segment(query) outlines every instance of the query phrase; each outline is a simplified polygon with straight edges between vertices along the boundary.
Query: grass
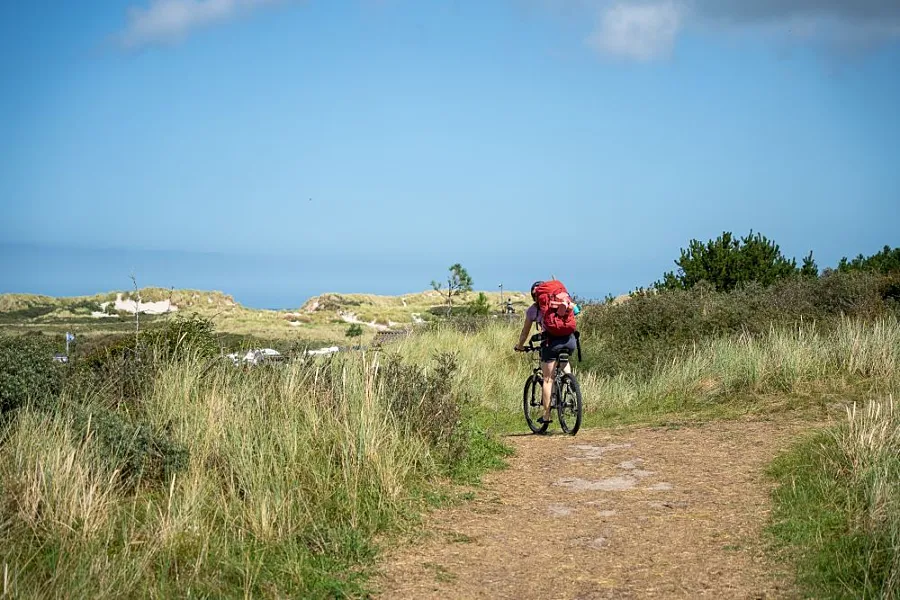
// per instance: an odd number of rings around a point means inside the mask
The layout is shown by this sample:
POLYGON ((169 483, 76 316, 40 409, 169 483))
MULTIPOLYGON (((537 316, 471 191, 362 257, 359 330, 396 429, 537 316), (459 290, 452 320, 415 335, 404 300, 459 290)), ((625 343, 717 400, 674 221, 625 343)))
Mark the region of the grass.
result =
MULTIPOLYGON (((161 288, 142 288, 139 295, 144 302, 170 300, 182 314, 196 314, 213 322, 220 333, 283 342, 349 345, 346 333, 349 323, 344 319, 353 316, 365 323, 363 336, 356 343, 369 344, 382 326, 400 329, 411 326, 419 320, 433 320, 436 312, 443 315, 444 300, 434 291, 395 296, 382 296, 367 294, 325 294, 311 298, 296 310, 259 310, 242 306, 230 296, 217 291, 173 290, 161 288)), ((0 294, 0 332, 20 334, 38 332, 60 335, 70 330, 83 339, 126 333, 133 330, 134 315, 123 312, 102 319, 91 316, 92 312, 101 310, 101 303, 115 301, 117 292, 96 295, 62 298, 24 294, 0 294)), ((526 306, 527 295, 519 292, 504 292, 504 300, 512 298, 514 306, 521 313, 526 306)), ((477 297, 477 291, 454 297, 454 307, 461 307, 477 297)), ((146 324, 165 321, 169 316, 141 315, 141 321, 146 324)), ((496 292, 486 292, 491 305, 500 309, 500 295, 496 292)), ((133 291, 120 292, 125 300, 135 295, 133 291)))
MULTIPOLYGON (((772 474, 780 484, 775 494, 771 530, 783 555, 797 565, 799 582, 812 597, 900 598, 900 410, 891 402, 871 402, 871 398, 892 397, 900 390, 900 322, 890 315, 878 319, 840 318, 823 328, 810 323, 799 326, 777 326, 756 334, 723 335, 698 342, 642 374, 630 372, 602 378, 589 369, 576 369, 584 392, 587 425, 604 426, 625 423, 668 424, 737 417, 749 414, 772 418, 783 412, 833 420, 836 410, 856 400, 860 406, 850 411, 845 424, 807 439, 773 465, 772 474)), ((492 322, 463 337, 450 325, 405 341, 394 349, 408 361, 425 361, 434 351, 460 353, 460 372, 466 394, 481 399, 481 422, 490 430, 498 432, 526 431, 521 412, 521 384, 532 367, 527 359, 510 351, 519 331, 516 323, 492 322)), ((584 338, 585 353, 594 351, 595 341, 584 338)))
POLYGON ((773 464, 770 473, 780 484, 774 494, 774 509, 770 531, 781 552, 797 564, 799 581, 810 595, 817 597, 842 598, 900 598, 900 410, 890 395, 887 400, 871 402, 865 408, 853 407, 844 423, 831 430, 820 432, 797 445, 773 464))
POLYGON ((464 413, 438 431, 397 412, 393 405, 404 392, 436 405, 456 403, 450 371, 439 390, 419 370, 389 382, 379 374, 384 367, 371 356, 357 355, 319 362, 296 361, 282 368, 245 371, 189 358, 165 366, 156 376, 151 391, 122 414, 188 451, 185 467, 160 481, 125 482, 122 460, 108 443, 100 443, 93 422, 72 420, 70 410, 104 412, 91 398, 64 396, 54 411, 34 406, 20 409, 0 448, 0 560, 7 572, 5 592, 17 597, 44 597, 59 594, 96 597, 247 596, 331 597, 363 594, 364 575, 375 551, 372 539, 416 516, 425 503, 424 492, 446 476, 472 477, 497 461, 496 443, 471 435, 464 413))
MULTIPOLYGON (((361 352, 246 371, 187 355, 161 367, 145 390, 126 401, 105 401, 101 390, 67 389, 52 410, 36 404, 20 409, 0 445, 0 561, 7 567, 7 592, 20 597, 43 597, 65 591, 72 596, 362 596, 376 548, 373 542, 416 520, 420 512, 458 497, 443 481, 474 483, 485 469, 501 467, 506 451, 497 434, 527 431, 521 412, 522 386, 534 363, 512 350, 520 323, 490 319, 439 324, 389 346, 379 355, 361 352), (181 465, 133 477, 136 453, 183 452, 185 459, 151 463, 181 465), (135 450, 131 432, 147 441, 135 450)), ((787 411, 833 412, 832 404, 887 396, 900 390, 900 322, 889 316, 877 319, 839 318, 825 327, 807 324, 705 338, 643 368, 609 375, 575 364, 585 400, 588 427, 637 422, 663 424, 787 411)), ((819 595, 896 595, 898 532, 897 412, 890 403, 857 410, 836 433, 820 435, 781 459, 772 472, 781 480, 773 528, 784 552, 802 566, 802 581, 819 595), (817 545, 821 539, 834 540, 825 555, 817 545)), ((583 337, 585 353, 609 351, 600 338, 583 337)), ((326 314, 366 301, 342 296, 326 314)))
MULTIPOLYGON (((894 316, 872 322, 845 318, 823 332, 812 325, 790 328, 773 328, 759 335, 746 334, 708 339, 685 350, 670 361, 658 363, 647 374, 625 373, 605 378, 574 363, 584 396, 587 426, 642 422, 646 423, 731 417, 752 413, 760 414, 790 410, 822 410, 836 398, 862 396, 898 385, 897 367, 900 362, 900 324, 894 316)), ((467 395, 477 399, 485 425, 497 431, 521 430, 525 426, 520 416, 523 384, 533 365, 530 358, 511 352, 519 331, 519 324, 496 320, 463 337, 451 326, 438 327, 426 334, 408 338, 390 348, 409 362, 424 362, 437 352, 457 352, 463 389, 467 395)), ((596 341, 583 337, 585 355, 594 351, 596 341)))

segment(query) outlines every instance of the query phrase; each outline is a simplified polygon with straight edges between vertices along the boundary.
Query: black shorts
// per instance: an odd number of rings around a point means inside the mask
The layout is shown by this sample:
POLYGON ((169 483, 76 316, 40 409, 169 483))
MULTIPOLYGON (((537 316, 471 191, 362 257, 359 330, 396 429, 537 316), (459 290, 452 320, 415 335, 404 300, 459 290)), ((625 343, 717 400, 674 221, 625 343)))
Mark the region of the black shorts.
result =
POLYGON ((576 349, 576 339, 574 333, 567 336, 557 337, 549 337, 542 342, 540 352, 541 362, 547 362, 556 361, 562 353, 571 355, 575 353, 576 349))

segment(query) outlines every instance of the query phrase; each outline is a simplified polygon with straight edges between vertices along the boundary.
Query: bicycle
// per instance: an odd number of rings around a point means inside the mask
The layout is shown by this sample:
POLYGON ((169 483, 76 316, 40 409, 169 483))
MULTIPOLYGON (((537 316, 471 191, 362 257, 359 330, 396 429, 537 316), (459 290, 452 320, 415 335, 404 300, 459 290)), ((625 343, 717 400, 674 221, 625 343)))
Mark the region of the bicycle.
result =
MULTIPOLYGON (((551 410, 556 409, 562 431, 573 436, 579 431, 582 420, 583 407, 580 386, 574 374, 564 372, 565 366, 569 361, 569 354, 561 352, 555 369, 553 389, 551 397, 551 410)), ((523 409, 526 421, 532 432, 536 434, 546 434, 549 423, 540 423, 537 419, 543 415, 542 393, 543 379, 539 353, 538 363, 526 380, 523 392, 523 409)), ((543 339, 542 334, 535 334, 522 352, 539 352, 540 346, 534 346, 535 342, 543 339)))

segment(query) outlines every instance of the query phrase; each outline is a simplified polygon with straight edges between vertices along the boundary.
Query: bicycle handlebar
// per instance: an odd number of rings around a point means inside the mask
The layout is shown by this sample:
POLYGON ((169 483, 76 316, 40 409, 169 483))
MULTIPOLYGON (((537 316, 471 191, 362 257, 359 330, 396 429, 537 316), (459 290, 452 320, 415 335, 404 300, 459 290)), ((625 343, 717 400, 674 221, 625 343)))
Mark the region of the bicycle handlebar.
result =
MULTIPOLYGON (((535 342, 541 342, 544 338, 543 333, 537 333, 530 338, 528 347, 527 345, 521 350, 516 349, 516 352, 531 352, 538 351, 542 348, 539 346, 534 346, 535 342)), ((580 332, 576 331, 574 335, 576 340, 576 345, 578 360, 580 363, 582 360, 582 356, 580 340, 580 332)))

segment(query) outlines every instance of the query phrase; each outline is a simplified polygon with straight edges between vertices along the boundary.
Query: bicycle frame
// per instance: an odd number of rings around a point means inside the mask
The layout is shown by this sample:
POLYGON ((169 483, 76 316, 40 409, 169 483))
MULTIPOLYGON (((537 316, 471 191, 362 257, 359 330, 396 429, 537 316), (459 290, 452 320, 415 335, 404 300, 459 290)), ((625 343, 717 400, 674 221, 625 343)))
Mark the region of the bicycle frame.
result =
MULTIPOLYGON (((540 355, 540 346, 535 346, 534 343, 543 339, 541 334, 535 334, 530 340, 529 346, 525 346, 525 352, 532 352, 536 353, 537 364, 533 369, 533 374, 543 383, 544 379, 543 376, 542 363, 540 355)), ((559 389, 565 370, 565 365, 570 362, 570 355, 566 353, 561 353, 556 363, 552 377, 555 384, 554 390, 559 389)), ((551 395, 551 408, 555 407, 554 397, 551 395)))
MULTIPOLYGON (((561 352, 556 360, 551 378, 550 410, 556 408, 562 429, 566 434, 575 435, 579 429, 582 418, 582 399, 579 385, 573 371, 566 372, 566 365, 571 362, 571 355, 567 352, 561 352)), ((546 432, 548 424, 552 421, 536 418, 536 412, 543 403, 544 385, 549 382, 543 376, 544 371, 540 355, 538 353, 537 362, 527 380, 523 392, 523 408, 526 420, 533 433, 542 434, 546 432), (540 389, 540 401, 536 395, 540 389)), ((543 339, 539 333, 530 339, 529 345, 521 350, 527 352, 539 352, 542 347, 534 344, 543 339)))

